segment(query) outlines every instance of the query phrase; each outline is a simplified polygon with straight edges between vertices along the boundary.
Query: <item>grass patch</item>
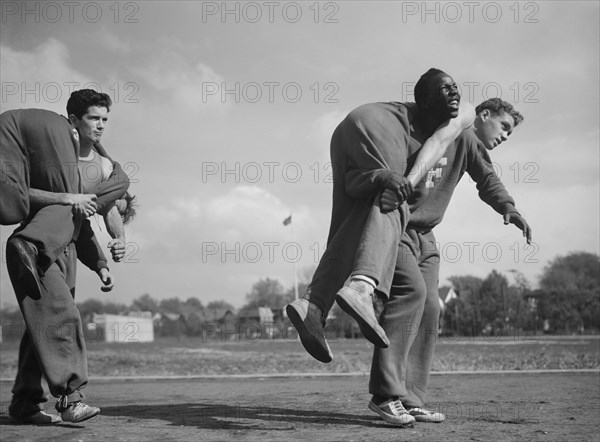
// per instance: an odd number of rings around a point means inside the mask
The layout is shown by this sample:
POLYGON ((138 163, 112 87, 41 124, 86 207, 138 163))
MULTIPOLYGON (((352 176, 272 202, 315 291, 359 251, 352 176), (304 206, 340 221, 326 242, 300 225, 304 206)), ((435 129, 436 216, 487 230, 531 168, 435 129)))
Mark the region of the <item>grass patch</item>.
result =
MULTIPOLYGON (((319 372, 330 373, 369 372, 373 347, 365 340, 338 340, 330 343, 335 359, 331 364, 321 364, 309 356, 298 341, 290 340, 265 340, 221 342, 190 338, 161 338, 152 343, 131 343, 125 344, 89 343, 87 347, 90 376, 138 376, 307 373, 319 372)), ((434 357, 433 371, 561 369, 596 369, 600 367, 600 340, 598 336, 568 337, 543 336, 524 340, 505 338, 488 342, 482 338, 456 340, 439 339, 434 357)), ((16 375, 18 352, 18 342, 1 343, 0 378, 12 378, 16 375)))

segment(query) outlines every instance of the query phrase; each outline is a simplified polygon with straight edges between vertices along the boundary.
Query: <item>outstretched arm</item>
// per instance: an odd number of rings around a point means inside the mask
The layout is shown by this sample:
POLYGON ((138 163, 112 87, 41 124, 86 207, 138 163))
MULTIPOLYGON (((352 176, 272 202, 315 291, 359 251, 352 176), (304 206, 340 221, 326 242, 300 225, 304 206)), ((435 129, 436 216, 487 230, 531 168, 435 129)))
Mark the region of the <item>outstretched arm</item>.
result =
POLYGON ((532 239, 532 229, 516 209, 514 200, 509 194, 498 176, 495 172, 488 153, 485 148, 474 145, 468 153, 467 171, 476 183, 480 198, 503 216, 504 224, 513 224, 521 230, 529 245, 532 239))
POLYGON ((527 244, 531 244, 532 238, 532 230, 525 219, 517 212, 510 212, 503 215, 505 225, 513 224, 519 228, 523 233, 523 235, 526 239, 527 244))

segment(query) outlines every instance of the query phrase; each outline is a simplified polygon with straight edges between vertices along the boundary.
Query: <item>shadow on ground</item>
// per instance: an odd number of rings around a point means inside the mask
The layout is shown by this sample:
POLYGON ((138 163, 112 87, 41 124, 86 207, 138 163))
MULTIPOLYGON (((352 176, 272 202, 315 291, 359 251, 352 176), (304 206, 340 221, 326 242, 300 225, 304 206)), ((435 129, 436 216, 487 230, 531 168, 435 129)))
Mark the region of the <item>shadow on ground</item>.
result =
POLYGON ((108 407, 103 408, 102 415, 111 416, 117 419, 142 419, 167 421, 174 426, 193 426, 203 429, 238 430, 245 429, 294 430, 296 425, 342 425, 354 426, 358 425, 375 428, 390 427, 377 416, 371 416, 336 413, 329 411, 314 409, 309 410, 264 406, 249 406, 238 404, 205 404, 184 403, 178 404, 143 405, 131 405, 108 407), (284 428, 276 423, 289 424, 289 428, 284 428))

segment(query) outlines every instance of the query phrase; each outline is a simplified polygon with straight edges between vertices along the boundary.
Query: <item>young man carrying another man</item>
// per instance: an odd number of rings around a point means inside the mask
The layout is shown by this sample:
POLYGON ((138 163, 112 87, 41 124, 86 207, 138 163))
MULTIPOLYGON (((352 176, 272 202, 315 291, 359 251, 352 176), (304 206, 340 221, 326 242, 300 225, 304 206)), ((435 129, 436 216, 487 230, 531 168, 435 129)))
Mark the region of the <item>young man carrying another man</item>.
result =
POLYGON ((65 118, 49 111, 34 109, 7 111, 0 116, 1 155, 3 165, 0 203, 3 224, 22 223, 7 242, 7 267, 27 328, 20 345, 18 370, 9 411, 11 417, 20 423, 45 424, 64 422, 81 422, 98 414, 100 409, 84 403, 82 390, 87 383, 87 364, 81 320, 74 301, 76 264, 77 258, 98 274, 103 283, 102 291, 111 291, 114 281, 87 217, 101 210, 113 216, 106 219, 110 231, 118 237, 109 244, 114 261, 120 261, 125 250, 123 224, 115 202, 124 197, 130 182, 117 163, 90 154, 94 142, 101 149, 99 143, 111 102, 107 95, 88 90, 74 91, 67 106, 75 131, 65 118), (56 407, 62 417, 43 412, 42 405, 46 400, 41 382, 43 376, 46 380, 52 395, 59 398, 56 407), (86 172, 79 161, 82 151, 97 160, 100 174, 86 172))
MULTIPOLYGON (((511 105, 498 99, 491 99, 478 106, 473 128, 465 130, 450 145, 434 170, 415 187, 406 204, 402 204, 396 193, 380 186, 363 186, 365 193, 381 194, 381 198, 366 220, 349 282, 335 296, 341 307, 357 320, 365 336, 375 343, 369 388, 372 398, 368 406, 386 421, 399 426, 417 422, 442 422, 444 415, 423 408, 437 333, 439 314, 438 288, 439 272, 439 256, 432 230, 442 219, 455 187, 466 171, 477 184, 480 198, 502 215, 506 224, 513 223, 522 230, 527 242, 531 242, 531 229, 517 211, 514 203, 494 171, 486 149, 493 149, 507 138, 523 118, 511 105), (371 297, 375 290, 386 299, 380 318, 375 314, 371 297), (400 221, 386 223, 383 212, 391 211, 400 221), (411 212, 406 222, 401 222, 407 211, 411 212), (381 344, 387 338, 390 345, 381 344)), ((442 71, 432 69, 421 77, 415 89, 416 104, 380 103, 363 106, 350 113, 334 132, 332 143, 332 156, 342 142, 346 151, 364 148, 364 140, 395 142, 397 150, 404 149, 410 166, 424 142, 442 122, 455 114, 460 95, 452 78, 442 71)), ((309 353, 322 354, 329 351, 323 332, 323 321, 333 302, 334 293, 309 291, 304 299, 291 303, 287 311, 296 310, 299 303, 309 304, 303 321, 293 321, 309 353)), ((346 183, 353 179, 356 171, 350 167, 340 176, 346 183)))

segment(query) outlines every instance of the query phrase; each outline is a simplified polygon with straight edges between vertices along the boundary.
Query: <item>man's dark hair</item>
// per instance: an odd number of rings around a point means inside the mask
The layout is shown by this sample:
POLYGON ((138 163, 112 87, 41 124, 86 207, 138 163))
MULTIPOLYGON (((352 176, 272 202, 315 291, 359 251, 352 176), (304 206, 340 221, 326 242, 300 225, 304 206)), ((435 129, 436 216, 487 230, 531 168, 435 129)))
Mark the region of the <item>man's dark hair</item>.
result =
POLYGON ((121 215, 122 220, 125 225, 131 222, 135 217, 137 213, 137 209, 139 206, 135 195, 132 195, 126 192, 122 199, 126 200, 127 206, 125 210, 121 215))
POLYGON ((112 104, 110 97, 107 94, 90 89, 83 89, 72 92, 66 106, 68 116, 69 115, 74 114, 79 120, 83 117, 91 106, 104 107, 109 111, 112 104))
POLYGON ((513 117, 515 123, 514 124, 515 127, 521 123, 524 119, 523 115, 519 112, 509 103, 499 98, 491 98, 479 104, 476 108, 476 114, 478 115, 484 110, 488 109, 492 115, 497 115, 503 112, 507 113, 513 117))
POLYGON ((424 103, 428 95, 432 94, 433 91, 430 85, 431 80, 435 77, 441 74, 446 74, 445 72, 439 69, 435 68, 431 68, 422 75, 417 82, 414 90, 415 102, 421 107, 424 103))

